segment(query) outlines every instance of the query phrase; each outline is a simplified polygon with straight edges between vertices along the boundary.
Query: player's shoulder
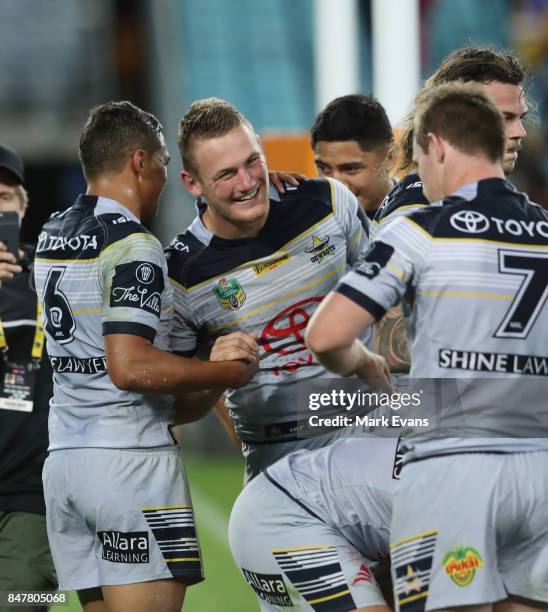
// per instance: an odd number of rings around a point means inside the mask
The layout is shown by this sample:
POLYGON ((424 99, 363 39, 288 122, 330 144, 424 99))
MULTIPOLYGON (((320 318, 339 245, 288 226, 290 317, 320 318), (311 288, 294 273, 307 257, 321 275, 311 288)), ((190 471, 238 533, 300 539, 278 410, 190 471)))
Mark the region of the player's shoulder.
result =
MULTIPOLYGON (((546 245, 548 240, 548 212, 537 204, 530 201, 527 195, 516 190, 514 186, 505 179, 496 177, 483 179, 478 182, 465 185, 453 195, 443 201, 439 207, 437 202, 431 212, 439 209, 437 221, 434 225, 434 235, 440 238, 469 238, 508 243, 546 245)), ((425 217, 417 215, 417 219, 420 223, 425 217)))
POLYGON ((421 208, 430 205, 424 194, 422 183, 417 173, 411 173, 405 177, 395 185, 385 198, 375 215, 374 219, 377 224, 381 224, 386 219, 395 212, 402 213, 412 210, 415 208, 421 208))
POLYGON ((329 200, 331 196, 332 186, 330 179, 323 177, 317 177, 315 178, 307 178, 299 181, 298 185, 294 186, 286 183, 284 186, 284 193, 277 192, 281 201, 292 200, 305 200, 309 199, 316 200, 329 200))
POLYGON ((105 247, 124 240, 133 236, 138 236, 142 237, 148 242, 154 244, 158 243, 156 237, 143 225, 139 222, 124 215, 119 213, 104 213, 96 216, 99 225, 104 229, 105 235, 105 247))
POLYGON ((186 278, 190 262, 195 260, 207 250, 208 240, 200 240, 192 230, 192 225, 184 231, 176 235, 164 250, 168 268, 168 276, 182 285, 186 285, 186 278))
POLYGON ((297 186, 286 184, 284 193, 276 192, 271 192, 271 205, 276 206, 290 205, 293 207, 297 206, 301 208, 324 207, 328 210, 333 210, 334 192, 335 187, 332 181, 326 178, 310 178, 299 181, 297 186))
MULTIPOLYGON (((328 177, 301 180, 298 186, 286 186, 285 194, 276 194, 276 198, 271 198, 271 206, 275 213, 282 214, 288 223, 294 222, 302 231, 306 225, 313 225, 328 217, 332 216, 344 224, 348 218, 352 218, 362 209, 353 193, 341 182, 328 177)), ((368 227, 368 221, 361 222, 368 227)))
POLYGON ((440 227, 444 227, 449 223, 452 216, 462 210, 469 209, 473 204, 469 198, 462 194, 457 193, 431 203, 427 206, 411 210, 405 215, 400 216, 394 219, 393 226, 393 231, 397 232, 399 227, 411 224, 417 226, 432 236, 436 235, 440 227))

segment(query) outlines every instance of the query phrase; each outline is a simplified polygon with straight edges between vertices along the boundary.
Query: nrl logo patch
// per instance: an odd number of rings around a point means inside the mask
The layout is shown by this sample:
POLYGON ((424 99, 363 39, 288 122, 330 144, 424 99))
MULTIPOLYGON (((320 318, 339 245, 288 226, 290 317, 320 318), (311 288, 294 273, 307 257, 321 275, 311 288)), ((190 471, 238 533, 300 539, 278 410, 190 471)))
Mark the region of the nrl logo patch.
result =
POLYGON ((213 288, 213 290, 222 308, 228 310, 238 310, 243 304, 245 302, 246 296, 238 281, 235 279, 228 279, 223 278, 219 280, 219 285, 213 288))
POLYGON ((306 253, 312 254, 311 262, 319 264, 327 257, 333 254, 336 248, 335 245, 329 245, 330 237, 326 235, 327 236, 319 237, 312 234, 312 246, 304 248, 306 253))
POLYGON ((466 587, 471 583, 475 575, 477 569, 483 566, 483 562, 479 553, 475 548, 469 547, 460 547, 446 554, 443 560, 443 565, 446 573, 455 584, 460 587, 466 587))

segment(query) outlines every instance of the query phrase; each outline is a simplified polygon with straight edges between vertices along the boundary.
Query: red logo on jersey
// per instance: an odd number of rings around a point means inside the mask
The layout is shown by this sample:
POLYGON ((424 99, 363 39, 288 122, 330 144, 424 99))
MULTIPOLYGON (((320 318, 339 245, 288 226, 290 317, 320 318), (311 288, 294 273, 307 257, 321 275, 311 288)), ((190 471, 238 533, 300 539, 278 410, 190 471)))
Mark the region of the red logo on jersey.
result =
POLYGON ((360 582, 375 583, 374 578, 370 570, 365 563, 362 563, 355 577, 352 582, 352 586, 360 582))
POLYGON ((306 350, 304 342, 304 331, 310 319, 318 304, 324 298, 318 297, 312 297, 298 302, 286 308, 279 313, 267 323, 261 335, 261 343, 267 352, 282 355, 287 355, 306 350))
MULTIPOLYGON (((307 350, 304 341, 304 331, 311 317, 322 297, 312 297, 300 301, 286 308, 280 312, 265 325, 260 338, 260 343, 267 353, 274 353, 281 356, 296 354, 307 350)), ((280 370, 290 373, 297 371, 303 364, 310 365, 312 361, 312 356, 309 352, 306 356, 297 357, 281 366, 274 367, 274 376, 281 376, 280 370)))

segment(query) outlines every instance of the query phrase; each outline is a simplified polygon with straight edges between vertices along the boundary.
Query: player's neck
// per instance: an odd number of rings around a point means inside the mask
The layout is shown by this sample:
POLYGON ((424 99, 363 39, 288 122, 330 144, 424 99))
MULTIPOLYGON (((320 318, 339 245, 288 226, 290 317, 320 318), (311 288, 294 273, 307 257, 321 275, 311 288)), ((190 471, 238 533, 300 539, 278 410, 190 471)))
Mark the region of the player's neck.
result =
POLYGON ((465 163, 452 165, 445 178, 444 185, 444 192, 448 195, 452 194, 456 192, 465 185, 492 178, 505 178, 504 172, 500 163, 494 163, 489 160, 474 158, 473 162, 469 160, 465 163))
POLYGON ((142 210, 135 193, 131 187, 120 182, 116 183, 108 179, 97 178, 89 181, 86 195, 90 195, 107 198, 116 201, 133 213, 138 219, 142 219, 142 210))

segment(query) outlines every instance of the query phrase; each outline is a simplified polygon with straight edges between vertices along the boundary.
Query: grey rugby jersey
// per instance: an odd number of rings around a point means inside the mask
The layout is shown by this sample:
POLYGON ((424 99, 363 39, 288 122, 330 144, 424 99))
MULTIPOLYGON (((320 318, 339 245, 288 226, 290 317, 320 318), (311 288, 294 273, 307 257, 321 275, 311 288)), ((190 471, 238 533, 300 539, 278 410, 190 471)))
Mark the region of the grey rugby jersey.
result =
POLYGON ((437 408, 445 412, 437 422, 451 439, 406 441, 405 447, 413 450, 406 458, 464 450, 483 450, 515 451, 548 448, 548 257, 548 213, 502 179, 487 179, 464 187, 452 196, 419 211, 395 219, 379 229, 369 251, 359 266, 342 280, 337 290, 379 318, 391 307, 402 300, 411 349, 411 379, 460 379, 453 382, 445 381, 438 389, 445 403, 437 408), (470 436, 456 440, 464 431, 470 436), (502 436, 517 436, 503 441, 502 436))
POLYGON ((295 421, 297 416, 297 382, 331 375, 313 360, 304 343, 305 326, 323 297, 334 288, 349 264, 355 263, 368 244, 367 232, 368 224, 354 195, 339 182, 326 179, 303 180, 297 188, 288 188, 285 194, 279 194, 271 188, 269 216, 257 238, 228 240, 213 235, 198 216, 187 230, 175 238, 166 250, 170 278, 173 284, 175 313, 171 342, 172 351, 191 356, 197 351, 199 337, 209 345, 219 335, 241 330, 248 333, 257 332, 261 349, 259 371, 251 382, 242 389, 227 391, 227 404, 236 423, 238 433, 246 442, 276 438, 277 424, 295 421))
POLYGON ((41 305, 49 355, 54 371, 54 390, 49 419, 50 450, 75 447, 133 448, 174 444, 168 426, 174 420, 171 399, 118 390, 107 374, 103 334, 127 333, 148 338, 159 348, 168 348, 168 336, 172 320, 172 293, 167 277, 167 267, 161 245, 130 211, 117 202, 106 198, 81 195, 74 205, 66 211, 54 214, 45 225, 38 240, 35 268, 36 288, 41 305))
POLYGON ((389 534, 392 511, 393 497, 397 480, 394 473, 396 458, 397 438, 354 438, 335 441, 327 447, 314 451, 302 450, 290 454, 266 469, 264 473, 272 483, 316 517, 339 532, 369 560, 378 561, 386 559, 389 553, 389 534))

